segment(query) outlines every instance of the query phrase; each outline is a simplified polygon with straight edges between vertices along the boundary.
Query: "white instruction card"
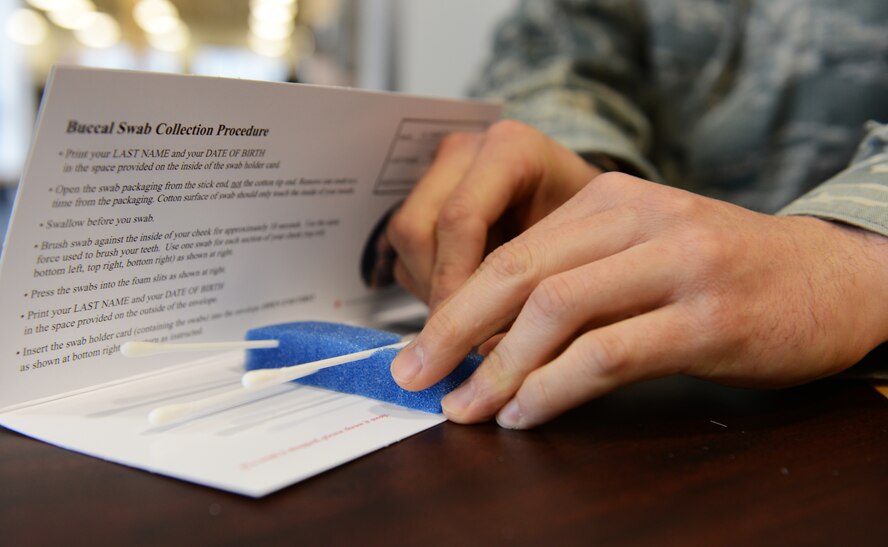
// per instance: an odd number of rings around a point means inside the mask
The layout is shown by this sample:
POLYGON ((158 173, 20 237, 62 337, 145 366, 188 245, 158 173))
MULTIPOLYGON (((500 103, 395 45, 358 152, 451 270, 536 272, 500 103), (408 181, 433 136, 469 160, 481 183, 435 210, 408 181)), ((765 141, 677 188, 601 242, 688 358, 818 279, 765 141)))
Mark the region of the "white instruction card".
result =
POLYGON ((33 142, 0 261, 0 425, 53 444, 120 463, 251 496, 261 496, 442 422, 442 416, 406 410, 360 397, 290 384, 245 394, 217 411, 163 426, 152 426, 146 419, 151 409, 239 390, 243 353, 168 353, 152 357, 126 358, 118 350, 124 341, 195 342, 241 340, 249 328, 288 321, 321 320, 376 326, 413 302, 391 284, 390 261, 382 236, 386 219, 430 164, 440 139, 452 132, 481 132, 500 115, 498 106, 483 102, 427 98, 317 86, 137 72, 57 67, 48 81, 33 142))

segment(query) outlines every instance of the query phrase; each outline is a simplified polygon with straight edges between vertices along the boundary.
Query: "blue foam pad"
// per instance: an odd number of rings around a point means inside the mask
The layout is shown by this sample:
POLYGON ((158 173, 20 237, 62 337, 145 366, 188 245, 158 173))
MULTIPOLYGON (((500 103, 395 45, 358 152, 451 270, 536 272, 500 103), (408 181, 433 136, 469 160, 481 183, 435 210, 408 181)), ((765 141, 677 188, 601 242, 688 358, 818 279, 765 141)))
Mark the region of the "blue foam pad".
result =
MULTIPOLYGON (((402 338, 394 333, 362 327, 326 322, 292 322, 261 327, 249 330, 246 335, 247 340, 277 339, 281 342, 278 348, 248 350, 245 368, 249 370, 264 368, 276 368, 305 363, 397 343, 402 338)), ((422 391, 412 392, 405 390, 396 384, 390 374, 390 365, 398 350, 389 349, 379 351, 366 359, 321 370, 314 374, 298 379, 294 382, 362 396, 414 409, 435 413, 441 413, 441 401, 445 395, 460 385, 479 365, 482 358, 475 354, 468 356, 452 373, 436 384, 422 391)))

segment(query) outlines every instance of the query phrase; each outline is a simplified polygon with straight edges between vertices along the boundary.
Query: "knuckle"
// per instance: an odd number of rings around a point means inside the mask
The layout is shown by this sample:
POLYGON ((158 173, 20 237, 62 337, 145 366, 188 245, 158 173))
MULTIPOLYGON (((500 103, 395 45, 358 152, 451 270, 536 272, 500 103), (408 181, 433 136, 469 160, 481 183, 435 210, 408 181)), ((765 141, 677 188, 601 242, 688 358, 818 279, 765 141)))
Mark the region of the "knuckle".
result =
POLYGON ((657 185, 653 183, 645 183, 644 188, 636 197, 636 203, 640 211, 644 211, 646 216, 664 229, 669 227, 684 226, 689 222, 696 222, 706 210, 701 210, 702 202, 700 197, 689 192, 680 191, 674 188, 657 185))
POLYGON ((389 221, 386 231, 386 236, 393 247, 400 252, 408 252, 428 248, 429 238, 421 228, 421 223, 416 221, 412 216, 406 213, 401 209, 392 215, 389 221))
POLYGON ((443 137, 438 145, 436 155, 438 157, 442 157, 460 153, 465 151, 474 149, 478 142, 480 137, 476 133, 454 132, 443 137))
POLYGON ((412 239, 412 230, 408 229, 403 221, 400 221, 398 216, 393 216, 390 221, 385 233, 386 237, 391 245, 398 251, 402 252, 407 250, 412 247, 411 241, 412 239))
POLYGON ((445 202, 440 212, 436 221, 436 230, 439 232, 452 232, 473 227, 476 220, 476 216, 475 209, 469 199, 460 195, 456 195, 445 202))
POLYGON ((693 263, 697 271, 705 278, 722 270, 729 259, 730 253, 730 235, 716 230, 706 225, 696 224, 684 230, 681 239, 681 250, 693 263))
POLYGON ((585 375, 588 385, 594 385, 599 384, 602 378, 620 378, 629 365, 629 352, 624 342, 618 337, 604 334, 600 330, 594 337, 590 344, 586 345, 583 357, 580 361, 580 372, 585 375))
POLYGON ((633 179, 622 173, 615 171, 610 171, 608 172, 604 172, 596 176, 593 180, 596 187, 604 187, 609 189, 616 187, 625 187, 628 181, 633 179))
POLYGON ((597 201, 606 200, 626 205, 641 201, 647 193, 643 191, 650 183, 618 171, 611 171, 598 174, 581 189, 579 193, 587 199, 593 199, 597 201))
POLYGON ((484 359, 484 368, 482 377, 485 381, 494 385, 501 384, 504 380, 513 376, 520 367, 513 354, 508 348, 504 347, 498 346, 484 359))
POLYGON ((492 273, 495 277, 505 280, 518 280, 529 284, 536 275, 537 266, 536 249, 532 244, 522 239, 516 239, 506 243, 495 250, 484 259, 481 268, 492 273))
POLYGON ((598 174, 580 188, 576 195, 576 199, 589 204, 599 206, 603 204, 613 207, 642 209, 641 201, 646 193, 642 191, 645 184, 651 184, 624 173, 613 171, 598 174))
POLYGON ((528 181, 540 178, 545 170, 540 150, 546 146, 547 140, 540 132, 529 126, 514 120, 504 120, 495 124, 489 129, 482 148, 484 154, 488 157, 497 158, 503 172, 512 185, 512 190, 528 181))
POLYGON ((540 134, 534 129, 528 125, 519 121, 512 119, 505 119, 497 122, 490 127, 487 132, 487 138, 493 140, 504 140, 511 141, 517 139, 535 137, 540 134))
POLYGON ((455 288, 454 284, 461 284, 467 276, 471 275, 464 265, 460 263, 439 255, 432 268, 433 283, 438 286, 435 289, 445 295, 450 293, 455 288))
POLYGON ((564 315, 567 311, 571 309, 576 301, 576 292, 574 287, 564 275, 556 275, 544 279, 533 291, 528 300, 528 305, 532 315, 543 320, 556 320, 564 315))
POLYGON ((426 336, 445 344, 448 344, 459 339, 462 334, 460 323, 455 320, 448 314, 444 312, 433 313, 423 330, 423 332, 426 336))
POLYGON ((387 227, 387 235, 391 239, 393 235, 399 235, 410 233, 415 225, 415 220, 410 215, 406 213, 403 207, 401 207, 394 212, 389 219, 387 227))
POLYGON ((693 194, 685 192, 673 191, 669 193, 668 199, 664 200, 664 206, 668 208, 674 217, 678 218, 693 219, 699 218, 699 214, 703 203, 699 197, 693 194))

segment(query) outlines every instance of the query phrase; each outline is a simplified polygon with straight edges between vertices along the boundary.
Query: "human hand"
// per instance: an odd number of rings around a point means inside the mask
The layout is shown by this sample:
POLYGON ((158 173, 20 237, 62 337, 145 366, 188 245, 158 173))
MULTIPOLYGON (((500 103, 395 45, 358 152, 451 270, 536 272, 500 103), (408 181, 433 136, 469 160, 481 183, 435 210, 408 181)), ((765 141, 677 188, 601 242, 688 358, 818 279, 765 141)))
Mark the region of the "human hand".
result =
POLYGON ((468 423, 496 417, 502 427, 529 428, 627 383, 672 374, 685 374, 735 385, 756 386, 791 385, 834 373, 854 363, 888 336, 888 240, 879 235, 809 217, 773 217, 615 172, 598 176, 565 205, 489 255, 468 281, 432 314, 420 335, 393 360, 392 375, 401 386, 414 391, 430 386, 449 372, 472 348, 505 331, 475 373, 443 401, 444 413, 453 421, 468 423))
POLYGON ((434 308, 469 277, 490 250, 526 229, 566 201, 601 171, 589 165, 573 152, 526 125, 508 119, 498 123, 482 134, 460 133, 451 135, 442 142, 433 164, 389 222, 387 237, 399 255, 394 268, 395 279, 403 286, 434 308))

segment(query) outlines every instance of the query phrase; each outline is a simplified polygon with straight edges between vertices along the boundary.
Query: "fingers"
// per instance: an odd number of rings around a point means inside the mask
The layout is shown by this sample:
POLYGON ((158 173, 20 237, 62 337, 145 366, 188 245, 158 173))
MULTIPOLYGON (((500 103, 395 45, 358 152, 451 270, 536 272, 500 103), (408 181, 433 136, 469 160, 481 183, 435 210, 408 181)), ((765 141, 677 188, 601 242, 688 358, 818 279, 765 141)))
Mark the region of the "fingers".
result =
POLYGON ((481 134, 457 133, 449 136, 442 141, 433 164, 389 222, 387 237, 399 255, 395 271, 396 279, 408 290, 420 298, 427 301, 429 296, 429 284, 436 251, 435 227, 441 207, 470 166, 481 144, 481 134))
POLYGON ((442 405, 448 418, 456 422, 471 423, 490 418, 511 399, 530 373, 555 358, 582 331, 608 324, 658 308, 670 300, 678 275, 675 269, 645 267, 654 258, 664 259, 665 252, 658 245, 648 242, 630 248, 615 255, 546 278, 535 288, 512 326, 473 375, 459 388, 443 400, 442 405))
POLYGON ((430 282, 429 305, 434 310, 474 272, 489 249, 487 238, 492 227, 511 209, 520 217, 519 230, 526 229, 569 199, 600 171, 589 166, 577 155, 546 137, 538 131, 515 121, 505 120, 495 125, 489 130, 463 179, 443 205, 437 221, 435 233, 437 247, 430 282))
POLYGON ((694 338, 690 323, 679 305, 671 305, 591 331, 579 337, 560 355, 551 362, 529 374, 514 397, 497 413, 497 421, 503 427, 515 429, 530 428, 550 420, 567 410, 608 392, 619 386, 646 379, 680 373, 687 365, 693 352, 694 338))
POLYGON ((413 390, 425 389, 451 371, 471 348, 505 331, 505 336, 484 346, 491 352, 473 376, 442 402, 446 414, 455 421, 479 421, 495 414, 502 427, 531 428, 621 385, 658 376, 679 373, 745 384, 811 379, 847 366, 884 337, 884 332, 853 321, 835 323, 835 317, 885 317, 871 307, 885 286, 885 264, 850 244, 819 220, 774 218, 681 191, 614 174, 597 177, 561 207, 488 256, 462 286, 441 302, 418 337, 392 362, 392 375, 401 386, 413 390))
POLYGON ((531 148, 527 143, 519 142, 534 139, 525 131, 509 134, 502 129, 484 140, 482 147, 460 183, 443 205, 437 220, 435 234, 437 247, 430 282, 429 305, 433 310, 471 275, 483 259, 489 230, 512 203, 522 200, 527 189, 542 178, 541 163, 534 154, 520 154, 521 150, 531 148))
MULTIPOLYGON (((520 219, 513 227, 518 231, 525 229, 565 202, 600 171, 586 164, 580 157, 531 128, 515 121, 505 120, 496 124, 483 134, 454 134, 445 139, 429 172, 425 175, 389 224, 388 237, 397 251, 402 265, 402 279, 408 272, 414 294, 427 301, 433 310, 470 276, 491 248, 488 239, 490 231, 502 221, 507 210, 511 210, 511 216, 520 219)), ((514 233, 508 233, 504 239, 508 240, 514 233)), ((505 221, 500 227, 514 224, 505 221)))
POLYGON ((422 332, 393 361, 391 370, 396 381, 405 389, 421 390, 437 382, 458 364, 473 347, 489 339, 513 321, 533 289, 547 277, 614 254, 636 243, 637 235, 617 208, 564 223, 550 222, 551 227, 531 230, 499 248, 490 255, 466 283, 431 315, 422 332))

